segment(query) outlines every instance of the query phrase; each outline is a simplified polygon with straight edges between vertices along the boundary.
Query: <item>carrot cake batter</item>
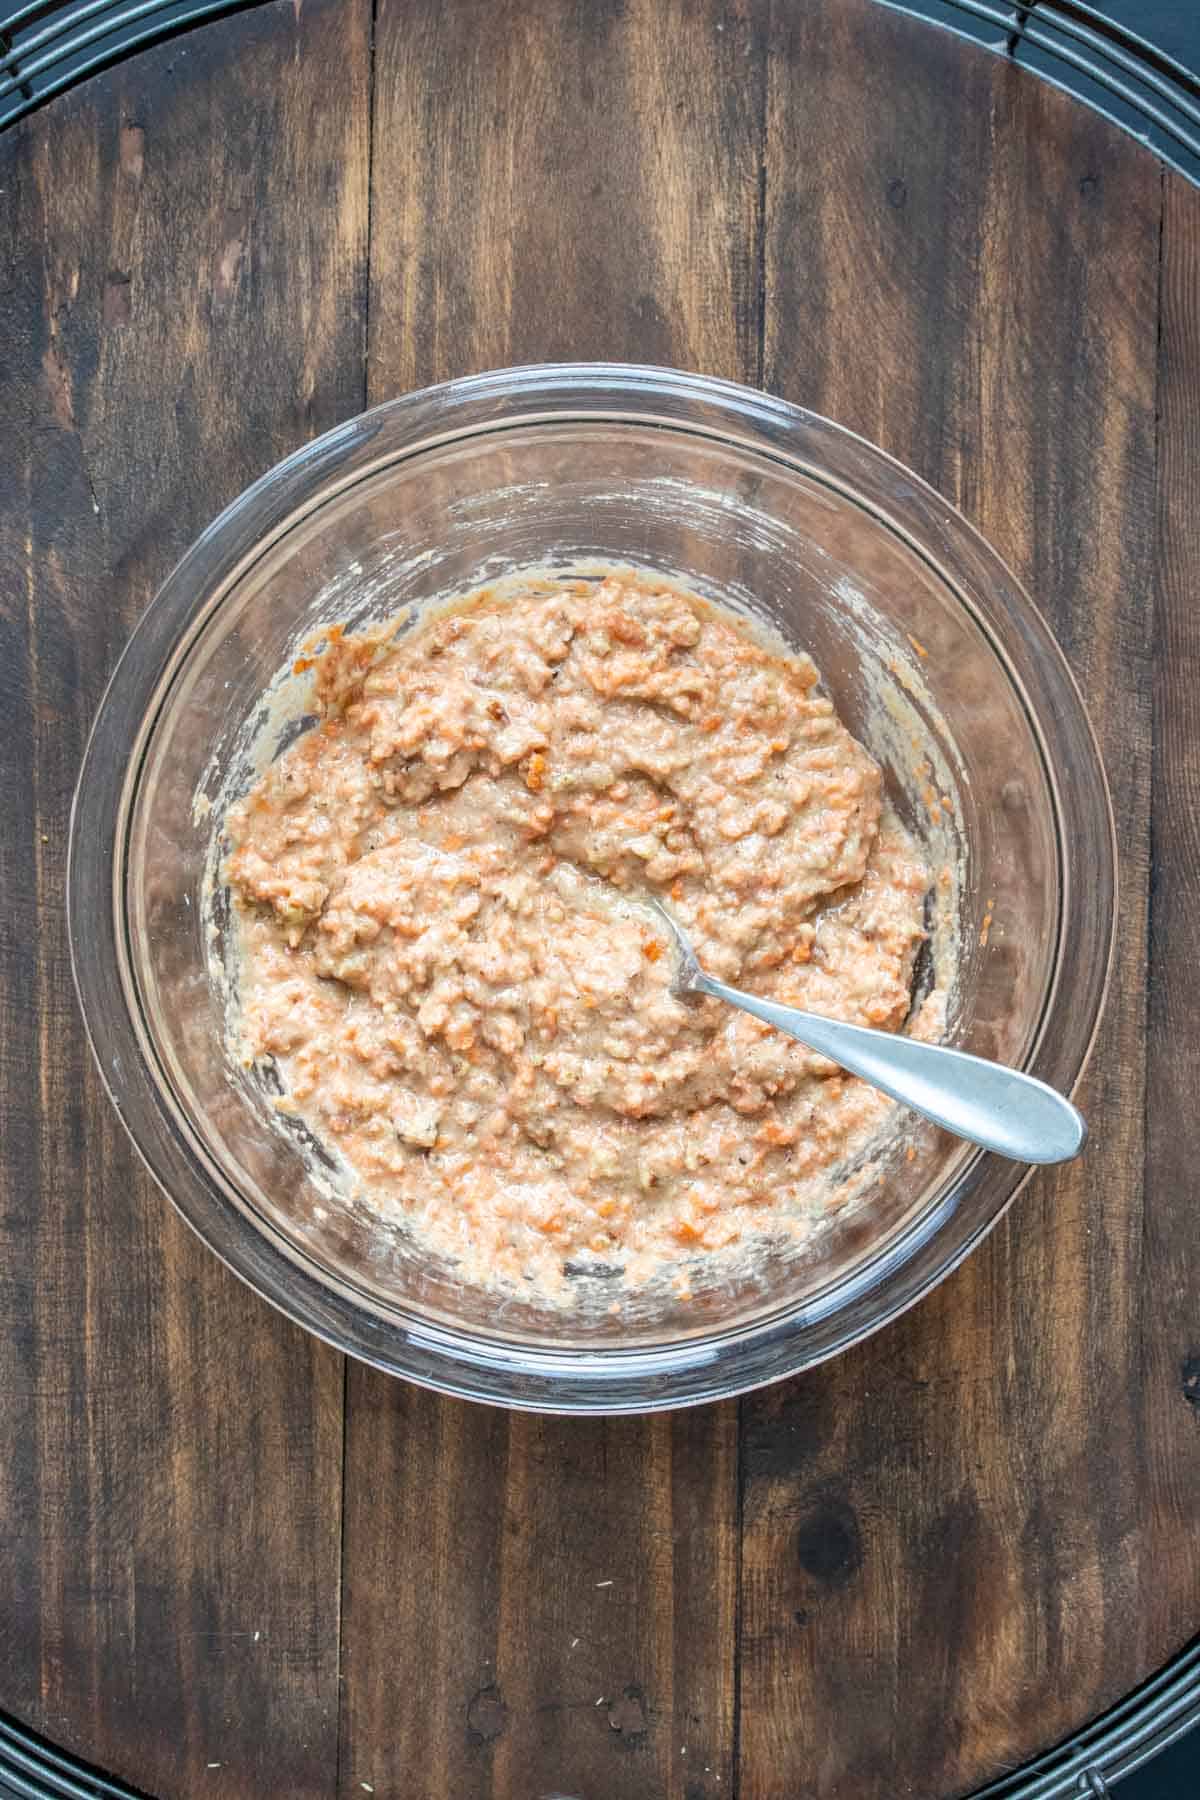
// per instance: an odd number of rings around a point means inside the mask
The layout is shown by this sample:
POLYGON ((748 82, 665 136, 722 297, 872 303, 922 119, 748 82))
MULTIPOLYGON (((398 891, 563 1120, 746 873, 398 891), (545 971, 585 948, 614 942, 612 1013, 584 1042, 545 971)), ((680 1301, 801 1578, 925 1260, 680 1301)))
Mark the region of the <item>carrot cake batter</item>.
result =
POLYGON ((930 876, 912 840, 882 797, 879 767, 840 722, 810 660, 766 650, 739 619, 661 582, 634 577, 531 583, 517 599, 485 592, 396 640, 343 639, 334 631, 315 663, 320 716, 230 813, 226 876, 241 911, 241 1019, 245 1056, 275 1067, 289 1109, 356 1173, 364 1202, 459 1260, 471 1279, 555 1288, 565 1265, 614 1264, 639 1280, 813 1213, 814 1178, 843 1164, 889 1117, 890 1102, 783 1035, 716 1001, 681 1001, 670 994, 670 950, 652 918, 613 901, 653 894, 674 910, 709 972, 770 998, 892 1031, 906 1022, 930 876))

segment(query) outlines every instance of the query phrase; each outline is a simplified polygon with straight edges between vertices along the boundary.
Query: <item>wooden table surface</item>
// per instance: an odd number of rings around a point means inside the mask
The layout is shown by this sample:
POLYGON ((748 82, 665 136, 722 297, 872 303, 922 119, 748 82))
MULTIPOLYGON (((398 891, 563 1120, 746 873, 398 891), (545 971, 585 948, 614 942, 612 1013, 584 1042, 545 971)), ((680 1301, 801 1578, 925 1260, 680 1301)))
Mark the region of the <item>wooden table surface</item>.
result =
POLYGON ((0 1707, 153 1796, 540 1800, 944 1800, 1018 1765, 1124 1694, 1200 1627, 1200 1239, 1195 1220, 1200 981, 1193 938, 1200 877, 1200 195, 1094 113, 979 48, 861 0, 277 0, 125 62, 0 137, 0 1707), (62 900, 69 803, 86 731, 125 636, 175 559, 214 513, 277 458, 371 402, 470 369, 568 357, 669 363, 762 385, 860 430, 937 484, 1009 558, 1053 621, 1090 702, 1113 786, 1124 882, 1114 991, 1084 1095, 1095 1139, 1082 1166, 1036 1179, 989 1242, 921 1307, 834 1365, 742 1401, 671 1417, 594 1422, 519 1417, 441 1400, 345 1361, 272 1313, 196 1242, 140 1169, 90 1065, 70 981, 62 900))

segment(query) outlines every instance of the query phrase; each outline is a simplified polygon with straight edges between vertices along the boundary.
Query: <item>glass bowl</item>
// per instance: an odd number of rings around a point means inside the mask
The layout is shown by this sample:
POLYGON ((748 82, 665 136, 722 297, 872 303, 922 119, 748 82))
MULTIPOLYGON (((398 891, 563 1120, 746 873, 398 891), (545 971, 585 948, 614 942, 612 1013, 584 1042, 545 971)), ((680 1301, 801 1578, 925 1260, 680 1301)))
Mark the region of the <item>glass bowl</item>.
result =
POLYGON ((272 1120, 260 1086, 228 1060, 219 967, 229 908, 212 876, 224 802, 262 758, 294 736, 305 694, 272 685, 318 627, 337 621, 351 631, 521 567, 635 566, 676 575, 701 593, 742 607, 816 662, 843 718, 883 763, 894 802, 948 869, 956 921, 947 1036, 964 1047, 1026 1068, 1066 1092, 1077 1083, 1100 1016, 1111 954, 1116 874, 1111 810, 1099 754, 1070 671, 1033 604, 998 557, 936 493, 877 449, 822 418, 735 385, 649 368, 587 364, 514 369, 453 382, 385 404, 319 439, 261 478, 204 533, 151 604, 116 669, 91 735, 72 810, 68 893, 74 973, 94 1052, 115 1106, 154 1177, 205 1242, 261 1295, 329 1342, 380 1367, 461 1396, 550 1411, 644 1411, 722 1397, 809 1367, 883 1325, 940 1281, 1000 1218, 1029 1171, 925 1128, 882 1156, 803 1255, 768 1245, 734 1277, 696 1281, 690 1300, 658 1288, 611 1304, 558 1307, 470 1288, 364 1209, 331 1202, 318 1158, 272 1120))

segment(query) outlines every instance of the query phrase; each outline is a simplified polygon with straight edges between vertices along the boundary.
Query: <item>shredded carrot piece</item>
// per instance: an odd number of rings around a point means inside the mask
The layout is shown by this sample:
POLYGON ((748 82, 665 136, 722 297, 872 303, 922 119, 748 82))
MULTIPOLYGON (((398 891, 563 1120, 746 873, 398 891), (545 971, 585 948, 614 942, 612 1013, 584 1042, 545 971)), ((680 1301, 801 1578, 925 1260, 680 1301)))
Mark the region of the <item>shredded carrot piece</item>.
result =
POLYGON ((539 752, 534 752, 530 757, 526 768, 524 777, 527 788, 532 792, 539 792, 543 786, 546 763, 546 757, 539 752))

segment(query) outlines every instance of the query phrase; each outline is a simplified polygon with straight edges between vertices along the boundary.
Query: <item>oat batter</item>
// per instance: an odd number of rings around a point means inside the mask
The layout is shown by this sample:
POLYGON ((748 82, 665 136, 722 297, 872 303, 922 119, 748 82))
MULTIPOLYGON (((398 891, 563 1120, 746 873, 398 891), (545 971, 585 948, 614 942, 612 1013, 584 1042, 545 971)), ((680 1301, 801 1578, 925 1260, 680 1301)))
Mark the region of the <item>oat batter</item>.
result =
POLYGON ((554 1289, 566 1263, 620 1265, 635 1280, 713 1253, 764 1231, 813 1229, 823 1173, 845 1162, 882 1124, 890 1103, 781 1034, 715 1001, 681 1002, 669 994, 670 954, 653 921, 611 901, 653 892, 672 906, 710 972, 774 999, 894 1031, 907 1017, 929 875, 911 839, 882 800, 879 768, 839 722, 809 659, 770 654, 737 619, 663 583, 634 578, 529 583, 519 599, 489 593, 387 645, 331 636, 316 665, 321 720, 282 755, 231 815, 227 878, 241 905, 244 1053, 277 1069, 289 1109, 356 1171, 366 1203, 460 1260, 467 1278, 554 1289))

